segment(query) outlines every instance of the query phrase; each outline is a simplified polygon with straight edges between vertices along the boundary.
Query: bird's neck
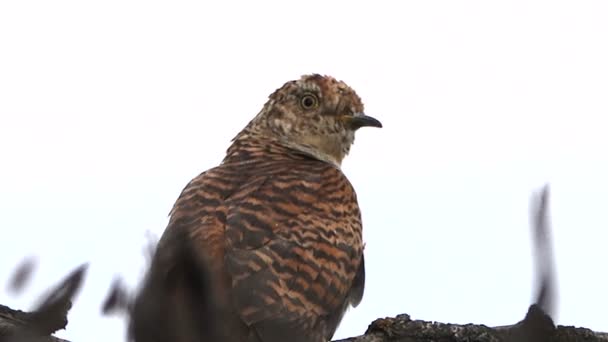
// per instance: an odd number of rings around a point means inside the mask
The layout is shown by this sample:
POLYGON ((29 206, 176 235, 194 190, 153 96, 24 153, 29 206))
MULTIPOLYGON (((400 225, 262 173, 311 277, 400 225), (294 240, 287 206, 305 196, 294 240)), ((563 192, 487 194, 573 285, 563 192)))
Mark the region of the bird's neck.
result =
POLYGON ((285 145, 293 150, 297 151, 315 159, 331 164, 340 169, 343 157, 331 146, 322 146, 328 149, 320 149, 318 143, 315 139, 307 139, 302 142, 295 143, 285 142, 285 145))
POLYGON ((316 142, 312 141, 298 142, 296 143, 285 140, 246 130, 244 130, 236 136, 227 151, 223 162, 251 162, 262 159, 282 160, 289 159, 309 159, 311 158, 326 162, 340 169, 342 159, 337 158, 331 154, 323 152, 316 146, 316 142))

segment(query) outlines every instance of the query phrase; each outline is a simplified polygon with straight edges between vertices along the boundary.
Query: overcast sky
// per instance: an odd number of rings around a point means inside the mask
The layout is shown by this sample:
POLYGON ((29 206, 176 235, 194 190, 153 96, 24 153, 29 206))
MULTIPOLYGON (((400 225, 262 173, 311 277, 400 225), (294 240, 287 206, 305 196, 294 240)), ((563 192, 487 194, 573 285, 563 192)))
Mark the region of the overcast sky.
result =
POLYGON ((532 192, 547 182, 551 184, 551 209, 559 291, 557 323, 608 331, 608 270, 608 176, 608 6, 606 1, 455 1, 361 2, 353 1, 257 2, 143 1, 4 1, 0 4, 0 303, 24 310, 31 308, 45 288, 85 261, 90 263, 86 282, 70 314, 68 329, 56 335, 75 341, 122 341, 124 333, 123 319, 102 317, 99 309, 114 276, 121 276, 133 287, 143 274, 148 234, 159 237, 167 223, 167 213, 189 179, 220 162, 232 137, 260 110, 268 95, 285 82, 313 72, 331 75, 351 85, 363 99, 367 113, 383 121, 384 129, 362 128, 342 168, 356 188, 362 210, 366 247, 367 285, 361 306, 348 312, 335 338, 362 334, 373 319, 407 312, 415 319, 494 325, 513 324, 524 316, 533 294, 533 270, 529 225, 529 200, 532 192), (33 254, 40 262, 30 285, 18 297, 6 291, 5 284, 18 261, 33 254))

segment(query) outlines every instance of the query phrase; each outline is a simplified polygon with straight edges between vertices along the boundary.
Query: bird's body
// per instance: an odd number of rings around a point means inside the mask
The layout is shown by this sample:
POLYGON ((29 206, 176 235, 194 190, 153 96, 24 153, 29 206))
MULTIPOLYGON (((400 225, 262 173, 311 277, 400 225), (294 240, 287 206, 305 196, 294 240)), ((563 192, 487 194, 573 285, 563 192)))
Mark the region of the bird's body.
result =
POLYGON ((261 342, 325 342, 332 337, 348 307, 357 306, 362 299, 365 279, 361 215, 354 189, 339 167, 354 138, 354 131, 364 125, 381 126, 376 120, 358 113, 363 109, 359 98, 343 83, 328 77, 312 75, 288 83, 271 95, 265 107, 234 140, 221 164, 196 176, 183 190, 171 211, 169 224, 158 245, 151 267, 168 278, 176 265, 180 244, 175 242, 176 236, 186 236, 198 260, 208 266, 214 299, 222 310, 223 321, 234 341, 261 342))

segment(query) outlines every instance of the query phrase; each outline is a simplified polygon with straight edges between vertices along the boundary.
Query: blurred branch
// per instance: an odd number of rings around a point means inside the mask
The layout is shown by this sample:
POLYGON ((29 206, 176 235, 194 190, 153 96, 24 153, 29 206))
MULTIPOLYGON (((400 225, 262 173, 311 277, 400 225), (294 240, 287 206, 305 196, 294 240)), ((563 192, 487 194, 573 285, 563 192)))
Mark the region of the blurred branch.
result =
POLYGON ((535 269, 537 288, 535 303, 545 312, 554 318, 557 294, 555 275, 554 259, 551 238, 551 226, 549 220, 549 188, 546 184, 537 195, 532 200, 531 226, 533 239, 535 269))
MULTIPOLYGON (((0 342, 8 341, 13 342, 35 342, 51 341, 55 342, 64 340, 52 336, 52 334, 59 330, 65 329, 68 323, 67 316, 68 312, 71 308, 73 298, 81 287, 87 267, 86 263, 74 270, 66 277, 45 296, 35 310, 28 312, 12 309, 6 306, 0 305, 0 342)), ((23 276, 17 287, 23 287, 28 277, 23 276)), ((23 272, 24 267, 19 267, 17 273, 23 272)), ((22 277, 19 273, 16 278, 22 277)), ((25 266, 27 270, 31 266, 25 266)))

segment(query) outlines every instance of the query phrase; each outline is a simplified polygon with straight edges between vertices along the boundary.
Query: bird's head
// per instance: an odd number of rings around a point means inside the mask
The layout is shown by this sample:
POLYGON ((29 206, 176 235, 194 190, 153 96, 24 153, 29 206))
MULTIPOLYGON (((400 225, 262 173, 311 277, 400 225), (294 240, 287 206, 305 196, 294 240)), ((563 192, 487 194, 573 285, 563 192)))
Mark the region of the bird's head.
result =
POLYGON ((248 125, 243 131, 249 134, 261 135, 279 142, 284 145, 339 166, 344 158, 348 153, 354 141, 355 131, 362 127, 382 127, 380 121, 365 114, 363 103, 355 91, 346 84, 331 77, 313 74, 303 76, 297 80, 289 81, 270 95, 268 100, 261 111, 248 125))

